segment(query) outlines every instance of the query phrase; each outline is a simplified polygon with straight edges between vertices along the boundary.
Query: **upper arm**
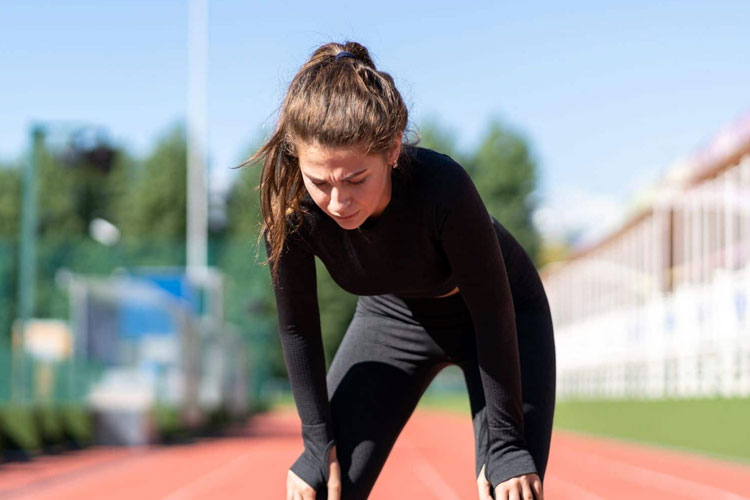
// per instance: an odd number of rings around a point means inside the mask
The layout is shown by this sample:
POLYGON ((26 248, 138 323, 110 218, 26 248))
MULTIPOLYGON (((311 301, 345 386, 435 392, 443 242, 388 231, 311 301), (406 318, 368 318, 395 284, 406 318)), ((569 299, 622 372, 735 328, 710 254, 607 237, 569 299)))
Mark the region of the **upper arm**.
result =
POLYGON ((495 315, 501 307, 512 304, 509 284, 501 249, 490 215, 468 173, 457 164, 450 169, 437 208, 437 231, 444 251, 450 263, 456 282, 472 313, 482 317, 493 312, 477 309, 483 304, 494 304, 495 315))
POLYGON ((449 261, 457 285, 471 315, 474 326, 480 372, 483 378, 487 410, 488 425, 495 436, 502 435, 504 439, 522 437, 523 419, 521 398, 520 369, 514 308, 507 275, 499 243, 489 214, 467 172, 460 168, 451 172, 449 188, 450 195, 442 200, 439 221, 439 231, 443 249, 449 261))
MULTIPOLYGON (((298 234, 292 234, 287 236, 281 253, 278 259, 278 272, 277 279, 273 280, 273 285, 277 306, 280 334, 298 334, 307 335, 320 333, 320 327, 314 255, 302 241, 298 234)), ((265 237, 267 254, 270 256, 270 245, 265 237)))

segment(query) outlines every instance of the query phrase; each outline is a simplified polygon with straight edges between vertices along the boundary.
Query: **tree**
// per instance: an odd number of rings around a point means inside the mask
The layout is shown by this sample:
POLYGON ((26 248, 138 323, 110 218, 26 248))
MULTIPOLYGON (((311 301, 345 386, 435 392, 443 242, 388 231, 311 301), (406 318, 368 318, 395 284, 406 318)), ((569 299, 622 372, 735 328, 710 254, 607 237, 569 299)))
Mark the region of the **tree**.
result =
POLYGON ((20 226, 21 184, 21 169, 19 165, 11 164, 0 164, 0 238, 5 239, 14 239, 18 237, 20 226))
POLYGON ((495 217, 508 229, 524 248, 533 260, 538 263, 540 238, 532 220, 532 215, 537 203, 534 194, 537 182, 537 167, 526 139, 519 133, 502 125, 498 119, 492 119, 477 151, 466 160, 466 166, 491 215, 495 217))
POLYGON ((169 129, 158 141, 154 149, 141 166, 127 185, 127 192, 123 193, 122 200, 118 207, 116 220, 120 223, 123 238, 132 239, 146 238, 172 242, 184 242, 186 235, 187 146, 184 125, 178 124, 169 129))
POLYGON ((461 163, 461 154, 456 147, 456 139, 454 131, 443 125, 439 121, 436 117, 430 116, 424 120, 418 128, 419 141, 418 146, 433 150, 450 156, 461 163))
POLYGON ((21 170, 19 166, 14 164, 0 164, 0 349, 9 338, 12 321, 16 314, 18 237, 20 228, 21 183, 21 170))
MULTIPOLYGON (((242 166, 230 189, 226 199, 227 222, 226 231, 232 237, 257 237, 259 232, 262 220, 260 204, 260 194, 258 190, 261 170, 261 161, 242 166)), ((263 139, 259 137, 252 141, 252 146, 248 148, 248 153, 244 158, 249 158, 260 146, 263 139)))

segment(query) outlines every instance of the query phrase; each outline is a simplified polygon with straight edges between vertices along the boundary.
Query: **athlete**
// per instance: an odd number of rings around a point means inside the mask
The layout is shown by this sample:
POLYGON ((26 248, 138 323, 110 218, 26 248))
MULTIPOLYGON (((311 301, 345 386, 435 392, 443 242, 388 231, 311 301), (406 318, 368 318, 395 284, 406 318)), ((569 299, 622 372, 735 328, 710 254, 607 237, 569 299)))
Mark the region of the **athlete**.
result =
POLYGON ((390 74, 377 70, 366 48, 355 42, 320 45, 294 77, 284 98, 274 134, 245 164, 263 158, 260 188, 263 223, 260 237, 266 247, 277 306, 280 341, 297 410, 301 420, 304 450, 287 472, 287 500, 341 499, 354 500, 367 498, 397 438, 432 379, 448 365, 461 367, 468 389, 475 440, 475 470, 479 499, 543 499, 542 483, 548 459, 555 401, 555 349, 548 301, 536 268, 522 247, 487 210, 466 170, 450 157, 405 141, 408 112, 390 74), (355 314, 326 374, 316 287, 315 255, 321 260, 336 283, 358 297, 355 314))

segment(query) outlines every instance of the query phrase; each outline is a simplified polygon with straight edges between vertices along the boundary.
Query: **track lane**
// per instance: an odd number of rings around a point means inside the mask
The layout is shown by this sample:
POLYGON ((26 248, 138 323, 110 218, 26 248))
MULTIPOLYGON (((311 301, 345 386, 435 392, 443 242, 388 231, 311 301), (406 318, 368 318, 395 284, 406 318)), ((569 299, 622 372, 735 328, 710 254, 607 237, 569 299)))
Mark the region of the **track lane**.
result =
MULTIPOLYGON (((68 499, 123 498, 183 500, 210 498, 263 500, 284 498, 286 474, 289 466, 302 450, 299 421, 295 411, 289 408, 254 417, 236 435, 219 438, 202 439, 190 444, 161 447, 143 447, 136 449, 96 448, 50 457, 42 457, 26 463, 0 465, 0 498, 68 499)), ((546 500, 692 499, 705 498, 731 500, 750 499, 750 466, 661 448, 554 430, 545 486, 546 500)), ((449 500, 477 498, 471 417, 419 408, 399 437, 371 495, 372 500, 427 498, 449 500)))

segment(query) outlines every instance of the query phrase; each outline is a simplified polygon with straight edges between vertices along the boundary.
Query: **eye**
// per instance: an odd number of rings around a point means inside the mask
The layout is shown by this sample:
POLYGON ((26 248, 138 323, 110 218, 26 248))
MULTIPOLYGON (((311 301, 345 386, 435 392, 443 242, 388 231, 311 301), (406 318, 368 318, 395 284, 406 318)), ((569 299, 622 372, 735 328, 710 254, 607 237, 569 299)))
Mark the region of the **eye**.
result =
POLYGON ((368 178, 363 178, 362 180, 358 181, 350 181, 350 184, 354 185, 358 185, 363 184, 366 180, 368 178))

